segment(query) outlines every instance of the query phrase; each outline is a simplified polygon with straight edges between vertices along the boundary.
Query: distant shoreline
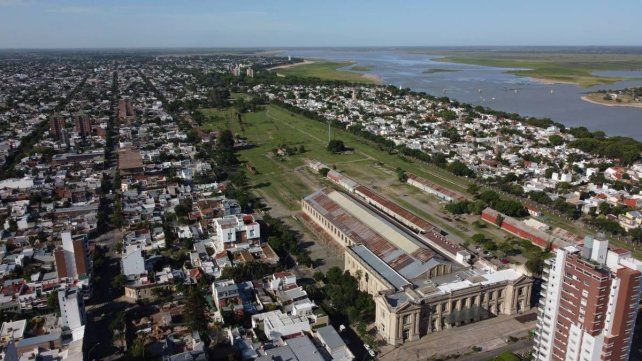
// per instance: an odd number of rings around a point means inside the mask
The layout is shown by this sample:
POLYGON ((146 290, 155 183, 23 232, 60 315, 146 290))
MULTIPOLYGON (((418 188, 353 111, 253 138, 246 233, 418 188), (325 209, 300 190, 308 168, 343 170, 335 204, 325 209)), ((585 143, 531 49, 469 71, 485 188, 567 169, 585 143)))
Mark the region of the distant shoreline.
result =
POLYGON ((527 76, 535 82, 546 85, 564 84, 575 85, 579 86, 579 84, 575 82, 571 81, 565 81, 552 79, 544 78, 533 77, 531 76, 527 76))
POLYGON ((591 99, 587 96, 586 95, 581 97, 582 100, 591 103, 604 106, 613 107, 623 107, 638 108, 642 108, 642 103, 610 103, 602 102, 595 100, 591 99))

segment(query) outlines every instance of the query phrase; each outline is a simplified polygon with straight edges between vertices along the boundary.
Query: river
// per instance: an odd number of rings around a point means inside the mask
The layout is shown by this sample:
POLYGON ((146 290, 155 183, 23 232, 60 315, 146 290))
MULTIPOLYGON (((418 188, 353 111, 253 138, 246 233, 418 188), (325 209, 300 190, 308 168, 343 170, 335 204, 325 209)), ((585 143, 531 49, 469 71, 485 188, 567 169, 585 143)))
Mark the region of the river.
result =
MULTIPOLYGON (((506 68, 501 68, 441 62, 434 60, 441 56, 410 53, 404 50, 384 49, 368 49, 326 48, 322 49, 305 48, 284 50, 287 55, 309 59, 338 60, 347 60, 354 61, 359 65, 370 66, 368 73, 376 75, 386 84, 411 88, 416 91, 422 91, 435 96, 447 96, 462 102, 489 107, 498 110, 536 117, 547 117, 571 127, 584 126, 592 130, 603 130, 609 135, 625 135, 642 141, 642 108, 610 107, 590 103, 580 99, 585 93, 601 89, 616 89, 642 86, 642 80, 633 79, 612 84, 585 88, 570 84, 546 84, 527 77, 522 77, 505 73, 506 68), (425 72, 431 69, 450 70, 446 71, 425 72)), ((600 72, 606 75, 617 75, 639 77, 642 72, 600 72)))

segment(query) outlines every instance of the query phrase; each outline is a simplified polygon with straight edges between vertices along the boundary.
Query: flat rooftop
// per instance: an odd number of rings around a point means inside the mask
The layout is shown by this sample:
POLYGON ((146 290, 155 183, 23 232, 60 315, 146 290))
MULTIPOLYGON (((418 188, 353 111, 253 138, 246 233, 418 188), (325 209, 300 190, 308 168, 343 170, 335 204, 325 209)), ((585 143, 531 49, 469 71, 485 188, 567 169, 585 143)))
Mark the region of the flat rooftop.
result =
POLYGON ((118 165, 119 169, 123 170, 132 169, 142 168, 143 164, 142 157, 139 150, 131 149, 126 149, 118 152, 118 165))

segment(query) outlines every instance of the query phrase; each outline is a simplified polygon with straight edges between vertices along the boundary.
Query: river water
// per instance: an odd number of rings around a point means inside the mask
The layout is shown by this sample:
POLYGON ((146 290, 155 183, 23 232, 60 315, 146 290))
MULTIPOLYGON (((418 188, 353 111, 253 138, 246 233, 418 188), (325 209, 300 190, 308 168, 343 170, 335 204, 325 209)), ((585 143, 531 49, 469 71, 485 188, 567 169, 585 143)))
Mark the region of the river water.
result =
MULTIPOLYGON (((378 75, 384 83, 409 88, 436 96, 444 95, 462 102, 489 107, 498 110, 536 117, 548 117, 567 126, 584 126, 592 130, 603 130, 609 135, 623 135, 642 140, 642 108, 612 107, 589 103, 580 98, 587 92, 602 89, 617 89, 642 86, 642 80, 633 79, 612 84, 585 88, 570 84, 545 84, 529 78, 505 73, 507 69, 463 64, 448 63, 436 61, 440 56, 411 53, 402 50, 329 48, 319 49, 305 48, 303 49, 289 49, 284 52, 290 56, 311 59, 338 60, 353 60, 359 65, 370 66, 368 73, 378 75), (431 69, 447 69, 452 71, 426 73, 431 69)), ((642 78, 642 72, 638 71, 609 72, 599 72, 604 75, 642 78)))

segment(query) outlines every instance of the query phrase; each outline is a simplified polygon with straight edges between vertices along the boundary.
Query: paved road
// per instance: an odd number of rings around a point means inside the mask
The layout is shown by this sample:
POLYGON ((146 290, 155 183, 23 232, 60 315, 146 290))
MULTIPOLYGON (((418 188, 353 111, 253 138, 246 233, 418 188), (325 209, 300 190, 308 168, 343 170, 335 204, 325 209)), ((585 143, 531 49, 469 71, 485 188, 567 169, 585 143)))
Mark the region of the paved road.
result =
POLYGON ((120 274, 120 256, 114 252, 114 243, 122 241, 122 232, 119 230, 113 230, 97 238, 96 243, 106 249, 104 266, 96 272, 99 277, 99 281, 92 286, 93 290, 93 295, 86 308, 87 314, 87 322, 85 335, 87 352, 86 359, 91 360, 103 360, 107 361, 119 358, 122 354, 120 350, 113 346, 113 334, 109 327, 116 314, 130 306, 120 299, 120 293, 115 291, 111 288, 111 282, 116 275, 120 274))

